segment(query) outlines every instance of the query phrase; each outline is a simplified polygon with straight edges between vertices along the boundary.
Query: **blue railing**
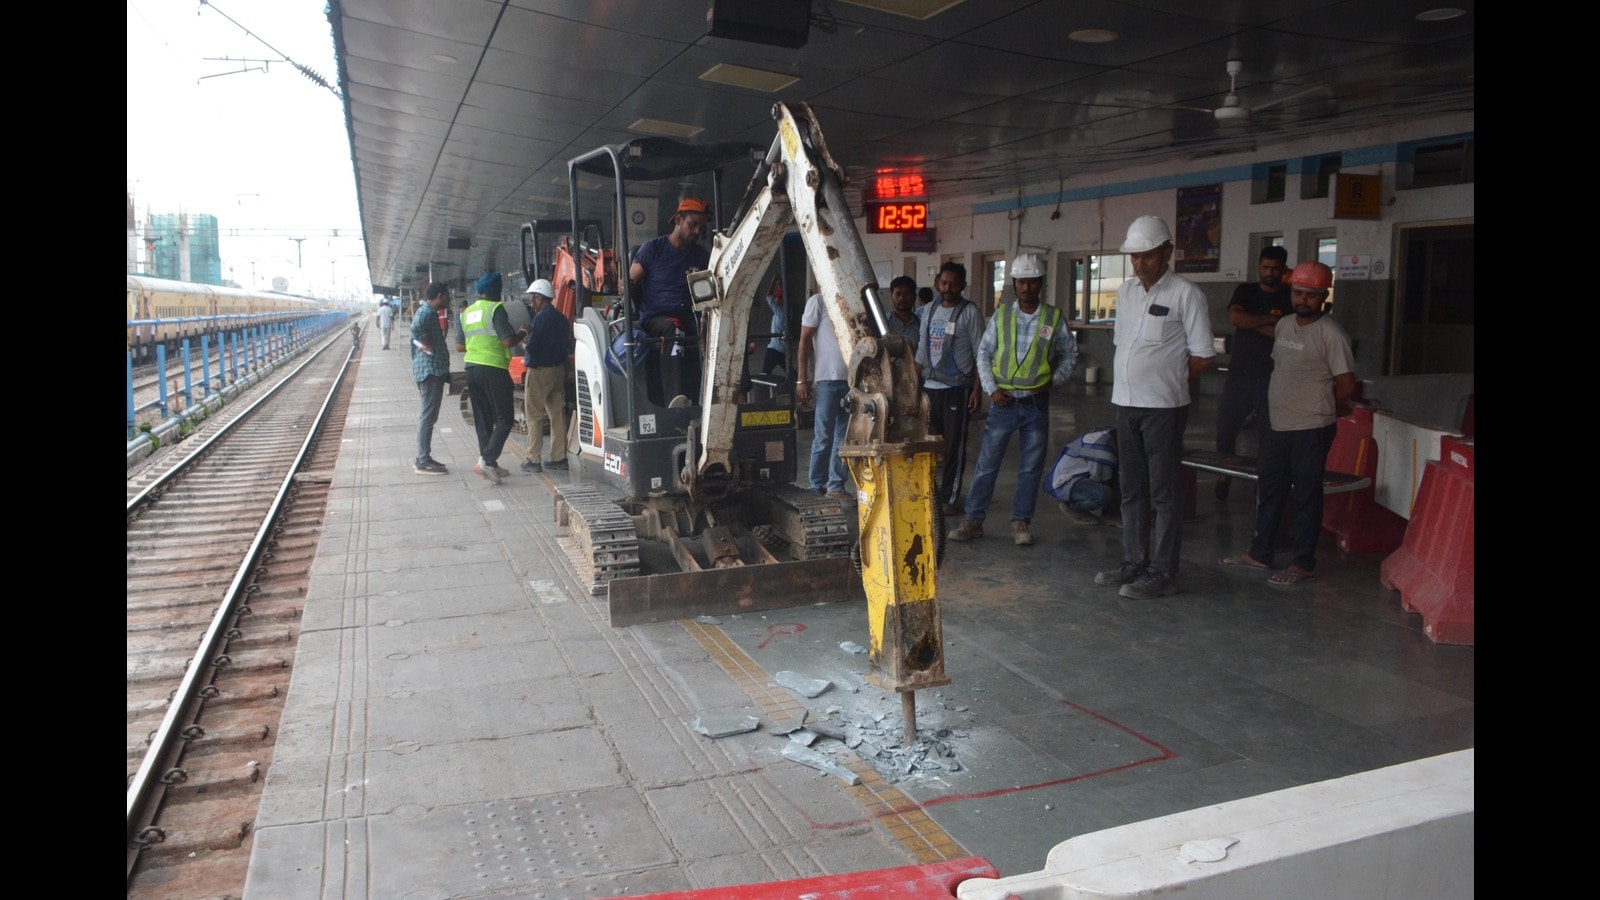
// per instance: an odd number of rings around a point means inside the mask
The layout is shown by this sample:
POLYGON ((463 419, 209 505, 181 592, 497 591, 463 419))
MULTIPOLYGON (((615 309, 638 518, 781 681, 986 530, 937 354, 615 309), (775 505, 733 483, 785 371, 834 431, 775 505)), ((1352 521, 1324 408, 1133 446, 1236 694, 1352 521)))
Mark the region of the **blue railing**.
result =
POLYGON ((156 343, 154 356, 159 388, 157 399, 138 405, 134 389, 134 348, 130 346, 126 355, 127 383, 126 399, 128 441, 139 436, 139 417, 151 412, 157 424, 196 406, 244 378, 300 350, 306 344, 351 321, 349 312, 331 311, 291 318, 271 319, 252 313, 177 319, 128 320, 130 334, 137 330, 161 333, 175 325, 184 331, 191 327, 199 333, 179 339, 174 360, 169 358, 167 343, 156 343), (181 387, 174 392, 174 382, 181 379, 181 387))

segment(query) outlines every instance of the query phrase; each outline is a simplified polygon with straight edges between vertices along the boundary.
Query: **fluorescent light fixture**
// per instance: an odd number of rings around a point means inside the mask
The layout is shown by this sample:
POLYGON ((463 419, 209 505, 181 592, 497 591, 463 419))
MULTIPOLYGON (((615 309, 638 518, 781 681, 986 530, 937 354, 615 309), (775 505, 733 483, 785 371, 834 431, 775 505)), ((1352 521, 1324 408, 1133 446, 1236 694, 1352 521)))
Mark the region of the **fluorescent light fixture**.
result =
POLYGON ((1465 10, 1458 8, 1435 8, 1418 13, 1415 17, 1417 21, 1444 21, 1465 15, 1465 10))
POLYGON ((455 64, 459 62, 457 58, 448 54, 438 53, 429 55, 429 59, 439 62, 449 64, 455 64))
POLYGON ((797 82, 800 78, 783 73, 731 64, 721 63, 715 65, 699 76, 700 80, 774 94, 797 82))
POLYGON ((1119 39, 1120 35, 1116 32, 1109 29, 1097 28, 1085 28, 1070 32, 1068 36, 1070 40, 1081 43, 1094 44, 1113 42, 1119 39))
POLYGON ((628 130, 642 133, 684 138, 693 138, 704 130, 702 126, 692 125, 648 118, 641 118, 628 126, 628 130))
POLYGON ((966 0, 842 0, 846 3, 917 20, 926 20, 965 1, 966 0))

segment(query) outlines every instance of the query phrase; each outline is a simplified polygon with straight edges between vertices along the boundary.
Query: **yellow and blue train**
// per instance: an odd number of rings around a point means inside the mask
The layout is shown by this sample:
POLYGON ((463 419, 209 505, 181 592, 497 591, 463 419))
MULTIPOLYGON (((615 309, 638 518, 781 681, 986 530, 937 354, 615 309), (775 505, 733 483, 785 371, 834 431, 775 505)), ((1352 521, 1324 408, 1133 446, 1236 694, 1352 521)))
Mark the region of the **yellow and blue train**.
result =
POLYGON ((313 298, 275 292, 258 292, 235 288, 132 275, 127 278, 127 325, 128 349, 136 364, 154 358, 156 346, 164 344, 173 351, 184 338, 197 338, 204 334, 216 334, 254 325, 295 319, 318 313, 326 304, 313 298))

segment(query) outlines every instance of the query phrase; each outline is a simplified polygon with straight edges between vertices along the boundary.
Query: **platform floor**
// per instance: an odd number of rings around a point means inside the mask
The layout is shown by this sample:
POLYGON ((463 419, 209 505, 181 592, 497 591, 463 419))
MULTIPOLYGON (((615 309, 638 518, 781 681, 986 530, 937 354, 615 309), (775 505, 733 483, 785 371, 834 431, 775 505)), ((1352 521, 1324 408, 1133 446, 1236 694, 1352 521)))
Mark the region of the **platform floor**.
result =
MULTIPOLYGON (((1247 546, 1253 525, 1251 485, 1236 482, 1229 502, 1218 503, 1202 473, 1196 518, 1185 524, 1179 596, 1155 602, 1128 601, 1091 578, 1120 560, 1120 530, 1073 524, 1041 495, 1033 548, 1014 547, 1007 527, 1016 445, 990 510, 988 538, 950 547, 938 580, 949 686, 917 693, 919 747, 904 749, 901 699, 866 682, 867 658, 840 645, 869 643, 862 602, 821 596, 812 607, 611 629, 603 600, 579 589, 553 518, 553 477, 522 474, 509 451, 500 463, 515 473, 497 488, 471 473, 476 443, 450 395, 435 435, 434 456, 452 468, 444 478, 411 473, 418 402, 406 352, 367 341, 304 617, 291 688, 256 828, 246 898, 596 897, 745 884, 982 855, 1005 876, 1040 870, 1052 845, 1090 831, 1475 746, 1475 649, 1434 644, 1377 577, 1383 554, 1344 554, 1325 538, 1316 581, 1287 590, 1216 561, 1247 546), (815 743, 860 783, 789 760, 773 726, 804 714, 843 726, 847 740, 815 743), (757 716, 760 729, 714 740, 695 731, 695 721, 757 716), (776 681, 781 671, 830 681, 829 689, 809 700, 776 681)), ((1081 429, 1111 422, 1110 385, 1078 385, 1054 404, 1050 456, 1081 429)), ((1202 391, 1188 424, 1187 446, 1211 449, 1215 393, 1202 391)), ((981 421, 969 435, 975 461, 981 421)))

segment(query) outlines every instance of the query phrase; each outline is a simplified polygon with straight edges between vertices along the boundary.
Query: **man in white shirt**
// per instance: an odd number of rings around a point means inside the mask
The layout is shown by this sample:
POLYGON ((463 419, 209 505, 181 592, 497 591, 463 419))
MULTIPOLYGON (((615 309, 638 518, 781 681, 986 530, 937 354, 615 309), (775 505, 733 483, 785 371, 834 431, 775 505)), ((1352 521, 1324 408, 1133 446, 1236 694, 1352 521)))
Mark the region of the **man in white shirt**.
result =
POLYGON ((802 315, 797 360, 797 399, 803 403, 815 398, 813 438, 809 468, 809 485, 812 490, 832 498, 847 499, 852 496, 844 489, 849 476, 847 467, 838 453, 846 437, 850 417, 840 406, 848 393, 848 371, 820 293, 814 293, 807 301, 802 315), (814 364, 813 382, 807 380, 808 365, 814 364))
POLYGON ((1096 574, 1096 584, 1120 587, 1119 595, 1135 599, 1152 599, 1175 595, 1181 543, 1181 457, 1190 401, 1190 384, 1212 365, 1215 355, 1207 301, 1196 285, 1171 271, 1172 235, 1168 225, 1157 216, 1140 216, 1130 226, 1120 252, 1128 254, 1135 276, 1118 287, 1112 403, 1116 411, 1124 554, 1120 567, 1096 574))

